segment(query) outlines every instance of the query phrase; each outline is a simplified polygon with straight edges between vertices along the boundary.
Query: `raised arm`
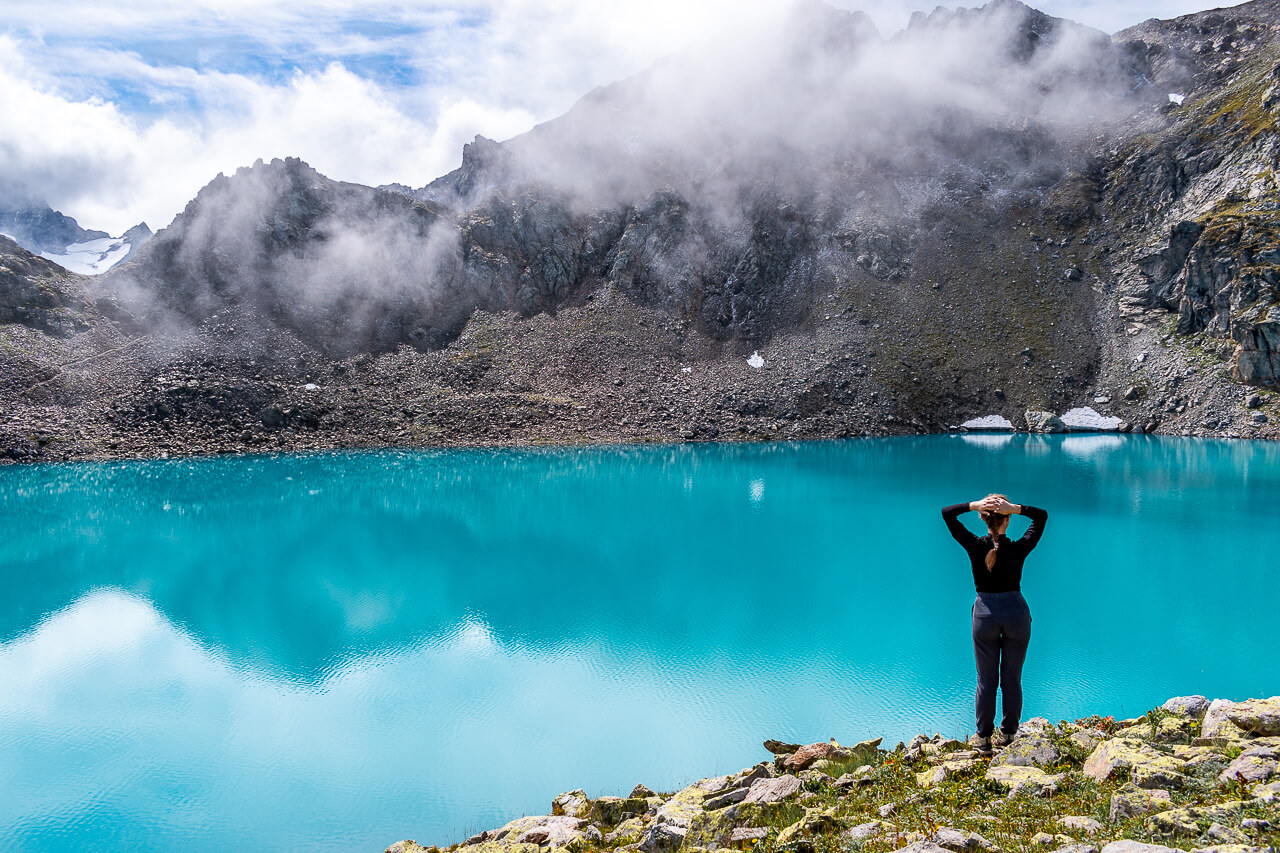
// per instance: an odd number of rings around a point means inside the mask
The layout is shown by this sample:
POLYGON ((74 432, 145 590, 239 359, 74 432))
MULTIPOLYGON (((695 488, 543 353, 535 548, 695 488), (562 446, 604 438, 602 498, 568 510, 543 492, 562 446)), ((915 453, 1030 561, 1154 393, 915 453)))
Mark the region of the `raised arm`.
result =
POLYGON ((957 542, 966 548, 978 538, 966 528, 958 519, 961 514, 974 508, 973 503, 963 503, 942 508, 942 515, 950 533, 957 542))
POLYGON ((1042 535, 1047 518, 1047 510, 1024 504, 1017 508, 1018 513, 1029 518, 1030 524, 1027 530, 1018 541, 1025 546, 1028 552, 1034 548, 1042 535))

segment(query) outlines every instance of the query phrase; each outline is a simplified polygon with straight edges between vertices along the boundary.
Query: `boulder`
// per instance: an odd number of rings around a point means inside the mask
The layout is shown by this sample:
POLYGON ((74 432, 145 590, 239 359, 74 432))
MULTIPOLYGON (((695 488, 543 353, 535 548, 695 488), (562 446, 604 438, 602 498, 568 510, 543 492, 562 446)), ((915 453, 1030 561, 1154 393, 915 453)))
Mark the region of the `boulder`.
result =
POLYGON ((763 745, 766 750, 776 755, 788 755, 794 753, 801 748, 800 744, 787 743, 771 739, 765 741, 763 745))
POLYGON ((991 761, 991 766, 1032 766, 1044 768, 1060 760, 1062 754, 1050 738, 1035 735, 1017 737, 991 761))
POLYGON ((560 816, 534 816, 519 818, 510 822, 495 832, 482 845, 477 845, 476 849, 500 842, 502 847, 513 845, 530 845, 559 847, 584 837, 583 829, 587 823, 584 819, 562 815, 560 816))
POLYGON ((551 816, 568 816, 578 818, 586 817, 590 811, 591 805, 583 789, 579 789, 563 793, 553 799, 551 807, 551 816))
POLYGON ((1138 786, 1146 788, 1158 788, 1181 781, 1183 764, 1172 757, 1161 754, 1142 741, 1130 738, 1116 738, 1102 742, 1084 763, 1083 774, 1101 782, 1128 771, 1138 786))
POLYGON ((801 782, 795 775, 787 774, 776 778, 760 779, 752 783, 743 801, 747 803, 758 803, 765 804, 778 802, 796 795, 801 790, 801 782))
POLYGON ((1037 796, 1051 795, 1056 792, 1064 777, 1060 774, 1051 775, 1038 768, 1018 765, 1002 765, 988 768, 985 779, 994 783, 1011 794, 1023 794, 1037 796))
POLYGON ((1099 853, 1098 849, 1095 845, 1083 843, 1073 843, 1064 845, 1055 849, 1052 853, 1099 853))
POLYGON ((1280 780, 1270 782, 1257 784, 1250 789, 1252 796, 1266 803, 1273 803, 1280 802, 1280 780))
POLYGON ((1234 759, 1218 776, 1220 781, 1225 782, 1238 780, 1249 783, 1265 782, 1280 774, 1280 750, 1272 747, 1261 746, 1247 749, 1234 759))
POLYGON ((803 746, 781 759, 781 764, 784 769, 793 772, 805 769, 821 759, 844 759, 849 757, 850 752, 835 744, 820 742, 803 746))
POLYGON ((696 784, 687 787, 676 793, 658 809, 654 820, 654 824, 668 824, 681 827, 687 827, 692 818, 703 810, 703 803, 705 799, 705 794, 700 785, 696 784))
POLYGON ((582 816, 587 817, 592 821, 612 826, 630 817, 635 817, 645 814, 648 810, 649 805, 647 799, 634 797, 625 798, 610 796, 602 796, 591 802, 587 814, 582 816))
POLYGON ((619 823, 615 829, 603 837, 603 841, 609 844, 630 843, 640 839, 645 830, 645 825, 643 820, 639 818, 630 818, 619 823))
POLYGON ((1229 718, 1229 713, 1234 707, 1236 703, 1222 699, 1215 699, 1210 703, 1202 724, 1201 738, 1205 741, 1214 742, 1227 742, 1241 740, 1246 733, 1229 718))
POLYGON ((1209 708, 1209 701, 1206 697, 1198 695, 1174 697, 1166 701, 1161 708, 1169 713, 1196 720, 1202 720, 1209 708))
POLYGON ((646 786, 642 784, 637 784, 632 790, 629 796, 631 798, 645 798, 645 799, 656 796, 655 792, 650 789, 646 786))
POLYGON ((1219 844, 1206 847, 1201 847, 1193 848, 1193 853, 1275 853, 1274 848, 1253 845, 1241 844, 1219 844))
POLYGON ((1250 699, 1234 704, 1225 710, 1225 717, 1237 727, 1255 736, 1280 736, 1280 695, 1264 699, 1250 699))
POLYGON ((1158 789, 1142 789, 1132 784, 1126 784, 1110 798, 1109 819, 1113 822, 1149 814, 1166 809, 1172 805, 1172 799, 1169 791, 1158 789))
POLYGON ((1024 416, 1029 432, 1034 433, 1063 433, 1067 431, 1067 427, 1057 415, 1051 412, 1036 410, 1027 410, 1024 416))

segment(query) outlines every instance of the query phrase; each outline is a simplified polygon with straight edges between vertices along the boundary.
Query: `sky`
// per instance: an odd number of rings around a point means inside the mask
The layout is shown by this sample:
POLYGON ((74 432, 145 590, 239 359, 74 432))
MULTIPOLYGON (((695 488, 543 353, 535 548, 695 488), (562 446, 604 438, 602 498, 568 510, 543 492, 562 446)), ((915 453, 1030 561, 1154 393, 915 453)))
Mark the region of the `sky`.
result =
MULTIPOLYGON (((375 185, 395 182, 418 187, 459 166, 462 146, 478 133, 502 141, 562 113, 589 90, 639 72, 663 56, 710 39, 734 38, 735 29, 759 24, 789 0, 314 0, 132 0, 128 3, 97 0, 6 0, 0 44, 0 191, 14 198, 22 193, 78 219, 81 225, 117 234, 143 220, 156 230, 167 224, 210 179, 262 159, 297 155, 331 178, 375 185)), ((1040 10, 1112 32, 1153 17, 1168 18, 1209 7, 1200 0, 1042 0, 1040 10)), ((902 28, 914 10, 929 11, 935 4, 924 0, 832 0, 832 6, 867 11, 885 36, 902 28)))

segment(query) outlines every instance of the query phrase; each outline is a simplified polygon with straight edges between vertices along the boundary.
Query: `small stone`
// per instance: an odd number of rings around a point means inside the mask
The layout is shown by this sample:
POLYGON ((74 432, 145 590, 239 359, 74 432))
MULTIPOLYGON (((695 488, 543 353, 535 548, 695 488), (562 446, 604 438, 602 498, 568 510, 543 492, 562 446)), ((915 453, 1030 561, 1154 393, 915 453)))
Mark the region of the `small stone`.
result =
POLYGON ((730 834, 730 843, 737 844, 745 843, 751 841, 759 841, 764 839, 768 833, 768 829, 763 827, 735 827, 730 834))
POLYGON ((566 815, 575 818, 584 818, 590 810, 590 803, 583 789, 578 789, 563 793, 553 799, 551 807, 551 816, 558 816, 566 815))
POLYGON ((1095 819, 1085 816, 1064 816, 1059 819, 1058 823, 1064 830, 1078 832, 1090 836, 1096 835, 1102 828, 1102 824, 1095 819))
POLYGON ((845 837, 854 842, 861 842, 897 832, 898 828, 894 825, 881 820, 873 820, 853 827, 845 833, 845 837))
POLYGON ((1263 401, 1261 395, 1257 394, 1250 394, 1245 401, 1245 406, 1250 409, 1256 409, 1261 407, 1263 401))
POLYGON ((893 803, 889 803, 879 807, 876 812, 883 818, 889 817, 896 812, 896 805, 893 803))
POLYGON ((628 797, 633 798, 647 798, 656 796, 655 792, 650 789, 646 786, 642 784, 637 784, 632 790, 628 797))
POLYGON ((1141 396, 1141 391, 1135 386, 1129 386, 1123 393, 1123 399, 1130 401, 1137 401, 1141 396))
POLYGON ((1175 849, 1161 845, 1129 840, 1113 841, 1102 848, 1102 853, 1181 853, 1175 849))
POLYGON ((1251 421, 1256 424, 1264 424, 1268 422, 1269 418, 1264 412, 1255 412, 1251 417, 1251 421))

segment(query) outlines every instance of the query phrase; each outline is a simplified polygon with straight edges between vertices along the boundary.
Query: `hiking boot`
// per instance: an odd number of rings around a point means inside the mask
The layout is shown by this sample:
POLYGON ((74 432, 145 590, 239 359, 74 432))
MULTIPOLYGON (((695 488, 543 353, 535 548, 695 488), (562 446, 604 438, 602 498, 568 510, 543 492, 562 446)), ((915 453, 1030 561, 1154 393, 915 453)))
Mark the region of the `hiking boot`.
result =
POLYGON ((972 742, 977 753, 981 756, 988 757, 993 754, 992 741, 990 737, 978 737, 972 742))
POLYGON ((993 746, 998 749, 1002 749, 1010 744, 1014 740, 1014 735, 1007 734, 1002 730, 997 730, 992 739, 993 746))

